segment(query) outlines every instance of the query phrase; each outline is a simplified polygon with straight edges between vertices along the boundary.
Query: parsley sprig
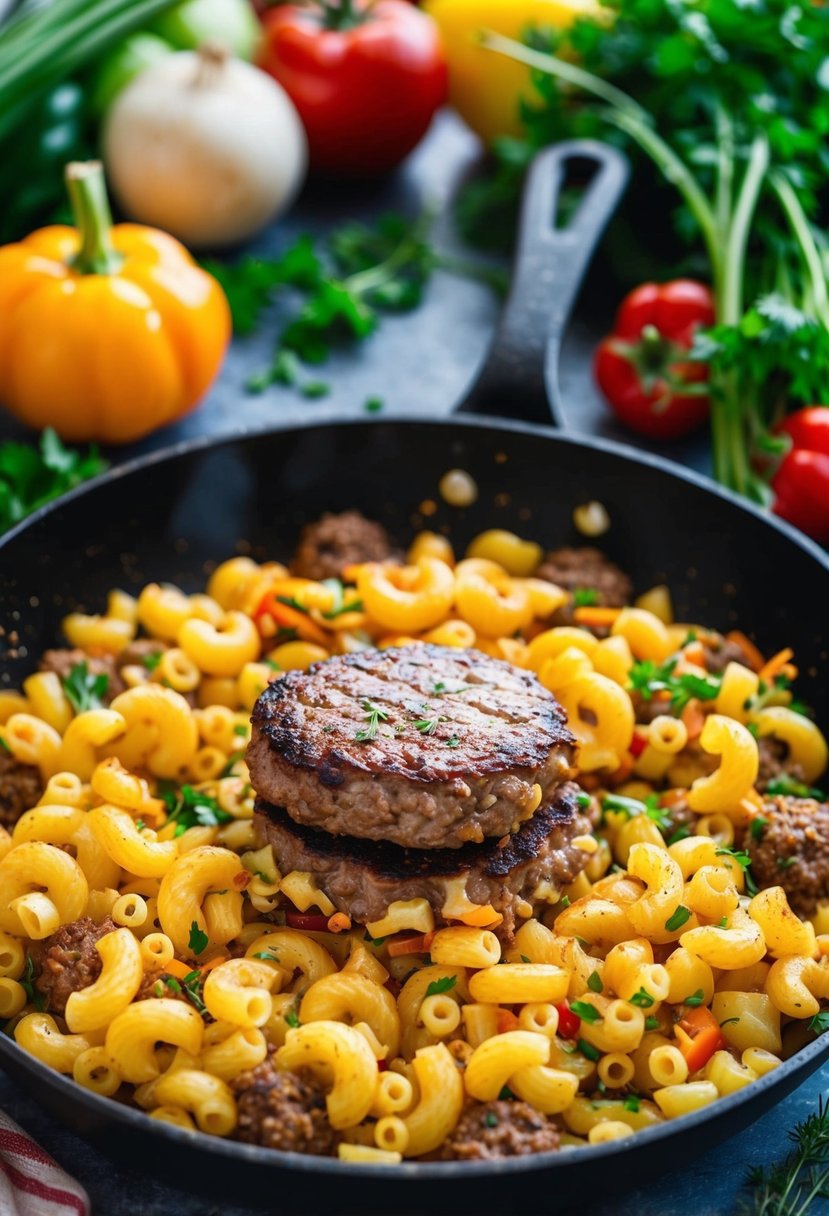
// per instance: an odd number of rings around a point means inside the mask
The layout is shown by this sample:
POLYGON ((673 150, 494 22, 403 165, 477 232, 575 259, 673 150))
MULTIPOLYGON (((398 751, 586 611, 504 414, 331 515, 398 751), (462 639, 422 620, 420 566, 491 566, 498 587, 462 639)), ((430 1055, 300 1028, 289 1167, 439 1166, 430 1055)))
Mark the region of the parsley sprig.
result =
POLYGON ((657 825, 660 831, 667 831, 673 825, 669 813, 659 805, 659 794, 648 795, 644 801, 616 794, 608 794, 604 796, 601 803, 603 812, 614 812, 624 814, 628 820, 639 815, 644 815, 657 825))
POLYGON ((679 714, 693 698, 705 701, 715 699, 720 692, 721 678, 716 676, 700 676, 693 673, 674 674, 679 659, 675 656, 660 666, 648 659, 633 664, 629 677, 629 689, 638 693, 645 701, 650 701, 656 692, 666 692, 670 693, 670 708, 673 713, 679 714))
POLYGON ((101 707, 109 686, 109 676, 105 673, 94 675, 89 671, 88 663, 84 660, 72 667, 68 676, 62 679, 62 685, 65 693, 76 714, 101 707))
POLYGON ((83 482, 103 472, 107 467, 107 462, 101 458, 96 447, 91 446, 85 454, 65 447, 54 430, 48 428, 41 433, 38 446, 10 441, 0 444, 0 533, 5 531, 42 506, 83 482))
POLYGON ((189 785, 184 785, 179 789, 172 788, 160 789, 159 795, 165 803, 168 815, 167 823, 174 822, 176 825, 174 834, 176 838, 193 826, 216 826, 232 821, 233 816, 221 808, 216 798, 189 785))

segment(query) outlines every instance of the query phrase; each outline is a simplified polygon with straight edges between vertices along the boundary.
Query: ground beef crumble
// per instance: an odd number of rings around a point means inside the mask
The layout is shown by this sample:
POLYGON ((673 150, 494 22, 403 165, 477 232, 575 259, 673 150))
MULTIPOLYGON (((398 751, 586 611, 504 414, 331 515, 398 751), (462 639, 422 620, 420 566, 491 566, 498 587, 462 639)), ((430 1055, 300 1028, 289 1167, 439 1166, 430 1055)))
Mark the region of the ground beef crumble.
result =
POLYGON ((560 1131, 547 1116, 537 1111, 525 1102, 496 1100, 488 1103, 471 1102, 466 1105, 457 1126, 440 1148, 440 1157, 444 1160, 489 1160, 555 1151, 560 1147, 560 1131))
POLYGON ((48 1011, 61 1015, 65 1012, 67 999, 72 993, 88 987, 98 979, 102 969, 102 963, 95 944, 107 934, 115 930, 116 926, 110 918, 98 924, 87 916, 62 927, 41 942, 33 944, 31 952, 40 973, 34 986, 46 997, 48 1011))
POLYGON ((537 577, 553 583, 569 591, 580 589, 596 591, 596 602, 601 606, 620 607, 629 603, 632 595, 632 585, 629 577, 597 549, 590 547, 569 548, 565 547, 548 552, 536 573, 537 577))
POLYGON ((379 523, 368 519, 355 509, 337 514, 325 513, 320 520, 308 524, 302 529, 297 548, 291 563, 291 571, 296 576, 316 580, 340 577, 349 565, 372 561, 383 561, 393 556, 393 547, 386 529, 379 523))
POLYGON ((829 805, 810 798, 776 796, 764 799, 762 815, 765 823, 756 836, 749 829, 742 844, 750 853, 752 874, 759 887, 783 886, 791 907, 800 917, 813 914, 818 900, 829 899, 829 805))
POLYGON ((0 746, 0 825, 10 830, 24 813, 36 805, 43 793, 44 787, 38 768, 17 761, 5 747, 0 746))
POLYGON ((106 689, 101 697, 103 703, 108 704, 120 693, 127 689, 119 671, 119 661, 112 655, 92 655, 81 649, 54 649, 45 651, 41 657, 39 665, 39 670, 55 672, 62 681, 69 677, 74 667, 85 662, 90 676, 106 675, 108 681, 106 689))
POLYGON ((241 1141, 279 1150, 329 1156, 335 1154, 341 1136, 329 1125, 324 1090, 307 1069, 294 1073, 276 1070, 270 1057, 252 1070, 241 1073, 230 1084, 236 1096, 238 1108, 238 1122, 235 1135, 241 1141))
POLYGON ((758 738, 759 768, 756 786, 760 792, 764 792, 769 783, 782 776, 789 777, 798 782, 802 782, 804 778, 803 770, 799 765, 789 760, 789 749, 787 743, 770 735, 758 738))

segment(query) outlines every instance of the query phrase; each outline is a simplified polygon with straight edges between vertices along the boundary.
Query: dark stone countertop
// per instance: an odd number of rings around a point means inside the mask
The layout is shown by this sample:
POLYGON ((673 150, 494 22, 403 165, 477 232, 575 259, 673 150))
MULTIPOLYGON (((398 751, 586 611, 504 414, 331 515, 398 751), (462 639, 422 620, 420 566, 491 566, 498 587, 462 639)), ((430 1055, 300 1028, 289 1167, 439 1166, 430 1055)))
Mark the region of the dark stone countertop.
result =
MULTIPOLYGON (((320 374, 333 386, 329 397, 312 403, 277 385, 258 397, 244 393, 245 378, 266 364, 278 317, 254 337, 235 342, 217 383, 203 407, 185 420, 112 457, 117 460, 203 434, 229 434, 239 429, 361 415, 366 398, 380 396, 386 404, 382 417, 446 414, 463 395, 482 362, 498 309, 491 291, 476 282, 438 272, 421 307, 405 316, 384 318, 376 334, 356 350, 336 353, 320 374)), ((579 1216, 720 1216, 737 1212, 741 1184, 748 1167, 780 1159, 787 1149, 787 1130, 817 1107, 818 1098, 829 1091, 829 1068, 825 1068, 751 1128, 702 1157, 695 1168, 639 1188, 635 1177, 620 1177, 617 1198, 612 1203, 592 1204, 588 1194, 578 1208, 579 1216)), ((365 218, 396 209, 414 215, 424 202, 443 209, 436 226, 440 247, 457 251, 445 204, 478 157, 476 142, 455 119, 445 115, 402 170, 382 184, 308 189, 291 214, 263 235, 254 248, 269 251, 282 249, 302 231, 320 232, 347 217, 365 218)), ((95 1216, 252 1216, 283 1210, 277 1197, 268 1209, 214 1203, 154 1180, 151 1164, 127 1174, 42 1111, 8 1078, 0 1075, 0 1105, 89 1189, 95 1216)), ((605 413, 590 379, 589 360, 596 338, 611 317, 618 296, 605 290, 598 275, 587 282, 588 307, 582 306, 568 334, 562 357, 561 386, 570 430, 628 440, 605 413)), ((705 470, 705 441, 661 451, 705 470)), ((535 1182, 516 1183, 515 1213, 540 1200, 535 1182)), ((1 419, 0 438, 24 436, 24 431, 8 419, 1 419)), ((540 1211, 558 1210, 548 1193, 540 1211)), ((510 1216, 502 1205, 498 1216, 510 1216)))

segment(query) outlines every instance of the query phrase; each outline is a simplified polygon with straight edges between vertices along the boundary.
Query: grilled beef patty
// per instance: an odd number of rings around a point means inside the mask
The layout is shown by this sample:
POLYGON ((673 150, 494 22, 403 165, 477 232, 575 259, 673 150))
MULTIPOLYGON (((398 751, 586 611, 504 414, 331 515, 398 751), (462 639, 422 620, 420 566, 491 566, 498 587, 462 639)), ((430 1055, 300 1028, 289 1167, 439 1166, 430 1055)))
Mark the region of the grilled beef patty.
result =
POLYGON ((381 651, 371 650, 331 658, 304 671, 292 671, 269 685, 253 707, 253 736, 247 755, 252 784, 262 798, 285 809, 297 823, 324 828, 328 833, 393 842, 407 848, 453 848, 508 833, 531 813, 540 784, 544 803, 558 784, 571 774, 575 744, 560 706, 531 673, 479 653, 425 644, 381 651))
POLYGON ((569 783, 557 790, 550 804, 538 810, 514 835, 450 850, 408 849, 392 844, 331 837, 327 833, 294 823, 284 810, 257 800, 255 818, 258 841, 271 844, 280 871, 311 872, 318 886, 340 910, 362 924, 382 919, 394 901, 424 898, 430 902, 438 925, 447 923, 441 913, 452 881, 465 875, 467 898, 475 904, 492 905, 504 918, 496 932, 508 940, 514 933, 517 905, 523 900, 535 907, 541 900, 534 895, 540 883, 545 882, 558 890, 572 882, 585 866, 589 854, 572 844, 573 838, 589 833, 591 824, 578 812, 576 786, 569 783))

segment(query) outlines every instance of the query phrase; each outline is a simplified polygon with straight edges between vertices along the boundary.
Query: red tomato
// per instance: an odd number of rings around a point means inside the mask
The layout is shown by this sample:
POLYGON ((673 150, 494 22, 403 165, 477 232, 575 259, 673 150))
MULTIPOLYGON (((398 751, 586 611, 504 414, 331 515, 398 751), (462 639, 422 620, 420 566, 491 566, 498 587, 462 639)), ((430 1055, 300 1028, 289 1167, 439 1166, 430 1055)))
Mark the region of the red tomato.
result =
POLYGON ((794 447, 783 459, 771 483, 775 496, 772 508, 775 514, 786 520, 820 543, 829 543, 829 453, 794 447))
POLYGON ((705 364, 686 361, 683 356, 691 348, 697 329, 712 325, 715 319, 713 298, 707 285, 689 280, 677 280, 663 285, 647 283, 634 290, 622 301, 612 332, 598 347, 594 362, 595 378, 613 412, 630 429, 653 438, 670 439, 685 435, 705 421, 709 410, 709 398, 703 386, 708 378, 705 364), (696 387, 696 392, 682 392, 685 387, 696 387))
POLYGON ((564 1002, 555 1006, 559 1014, 558 1035, 564 1038, 574 1038, 579 1034, 581 1023, 581 1019, 571 1010, 566 1002, 564 1002))
POLYGON ((811 406, 799 410, 787 416, 778 429, 781 432, 786 434, 791 438, 793 447, 829 455, 829 406, 811 406))
POLYGON ((438 30, 431 18, 403 0, 313 0, 307 5, 280 5, 264 15, 265 40, 259 64, 283 86, 298 109, 308 137, 311 167, 327 171, 359 175, 382 172, 396 166, 420 141, 447 92, 447 70, 438 30))

